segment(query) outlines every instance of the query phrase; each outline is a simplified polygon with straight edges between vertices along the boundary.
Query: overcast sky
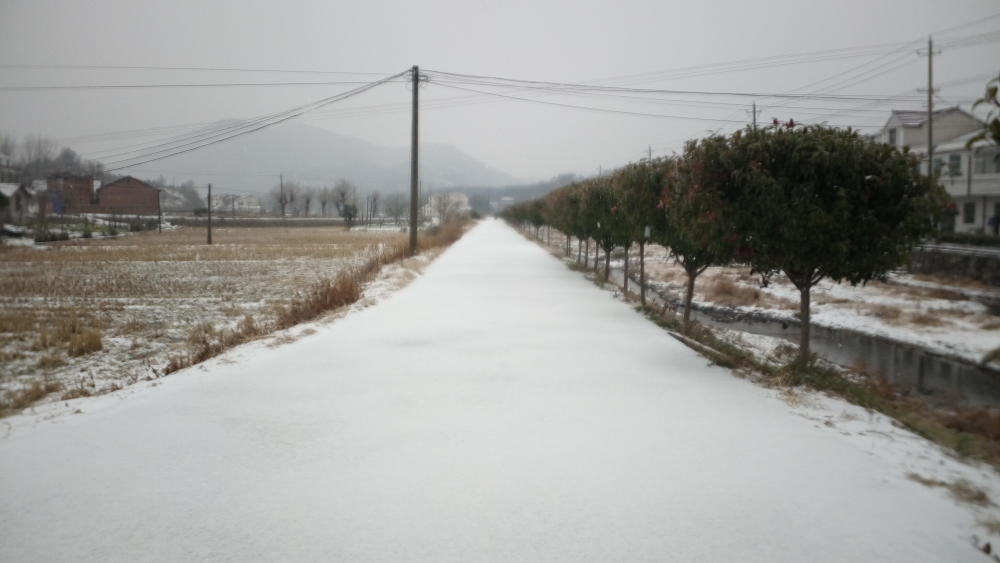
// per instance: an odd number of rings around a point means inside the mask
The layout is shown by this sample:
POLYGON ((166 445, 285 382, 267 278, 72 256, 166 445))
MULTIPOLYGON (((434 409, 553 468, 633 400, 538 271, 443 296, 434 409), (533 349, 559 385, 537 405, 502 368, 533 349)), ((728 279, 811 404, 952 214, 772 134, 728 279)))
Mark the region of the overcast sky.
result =
MULTIPOLYGON (((806 0, 689 2, 649 1, 362 1, 276 1, 0 0, 0 77, 0 87, 46 85, 324 81, 369 81, 378 75, 252 72, 22 68, 10 65, 110 65, 311 70, 395 74, 415 64, 432 70, 548 81, 589 82, 660 89, 766 93, 789 92, 824 79, 829 81, 805 90, 841 94, 917 95, 927 80, 926 60, 911 46, 889 45, 847 58, 844 51, 799 58, 807 64, 740 68, 696 76, 659 75, 612 79, 624 75, 845 48, 922 41, 931 33, 946 47, 935 59, 935 82, 943 85, 937 105, 970 100, 981 94, 987 75, 1000 71, 1000 38, 995 34, 974 46, 975 36, 1000 29, 1000 5, 996 0, 815 2, 806 0)), ((421 141, 451 144, 494 167, 525 179, 547 178, 562 172, 594 173, 647 155, 676 151, 685 140, 715 130, 730 131, 750 119, 749 105, 757 98, 763 119, 792 117, 866 126, 884 123, 889 107, 921 109, 922 103, 910 99, 896 103, 823 100, 778 101, 764 97, 676 96, 651 103, 629 97, 566 95, 465 84, 461 86, 566 104, 720 121, 606 113, 482 96, 470 97, 433 78, 419 93, 428 104, 421 117, 421 141), (859 108, 840 116, 825 116, 838 107, 859 108)), ((223 118, 246 118, 280 111, 348 89, 349 85, 0 91, 0 132, 49 135, 87 155, 155 140, 138 134, 93 138, 95 134, 201 123, 223 118)), ((404 83, 393 83, 303 118, 304 122, 390 146, 409 144, 409 91, 404 83)))

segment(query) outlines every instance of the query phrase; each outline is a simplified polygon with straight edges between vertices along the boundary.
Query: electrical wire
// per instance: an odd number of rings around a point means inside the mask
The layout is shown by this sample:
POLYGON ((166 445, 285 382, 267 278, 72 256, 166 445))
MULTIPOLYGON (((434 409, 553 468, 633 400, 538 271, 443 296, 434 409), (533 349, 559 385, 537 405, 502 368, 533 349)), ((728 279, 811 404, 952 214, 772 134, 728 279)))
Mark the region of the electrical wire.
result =
MULTIPOLYGON (((515 100, 556 106, 577 109, 601 112, 670 119, 690 120, 726 123, 736 123, 745 124, 746 120, 721 119, 717 118, 676 115, 657 114, 614 109, 563 103, 509 95, 499 93, 473 89, 449 84, 440 84, 444 87, 472 92, 480 94, 500 97, 515 100)), ((865 128, 870 125, 864 125, 865 128)))
POLYGON ((197 141, 162 151, 157 151, 145 155, 113 162, 107 164, 106 171, 111 172, 144 164, 168 158, 189 152, 251 133, 276 125, 325 106, 354 96, 405 75, 411 71, 407 70, 369 83, 365 85, 285 112, 281 117, 251 126, 235 132, 197 141))
POLYGON ((200 71, 225 72, 274 73, 324 74, 337 75, 356 75, 383 76, 389 73, 319 70, 297 69, 265 68, 220 67, 172 66, 105 65, 41 64, 0 63, 0 68, 31 69, 57 69, 80 70, 146 70, 169 71, 200 71))
POLYGON ((33 91, 56 90, 86 90, 119 89, 173 88, 206 88, 229 87, 263 87, 286 86, 317 86, 340 85, 362 85, 368 83, 361 81, 312 81, 308 82, 253 82, 231 83, 168 83, 146 84, 96 84, 74 85, 26 85, 0 86, 0 91, 33 91))

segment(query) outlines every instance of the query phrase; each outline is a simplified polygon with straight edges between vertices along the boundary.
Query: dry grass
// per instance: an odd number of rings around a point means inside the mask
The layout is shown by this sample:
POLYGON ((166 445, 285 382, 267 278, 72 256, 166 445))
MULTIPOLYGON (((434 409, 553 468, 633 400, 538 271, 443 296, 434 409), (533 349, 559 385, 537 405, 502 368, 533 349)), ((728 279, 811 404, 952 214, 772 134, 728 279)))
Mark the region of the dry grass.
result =
POLYGON ((979 489, 969 482, 963 479, 958 480, 950 483, 927 477, 912 472, 907 474, 907 477, 914 481, 929 487, 938 487, 947 489, 955 500, 961 502, 983 507, 993 505, 985 491, 979 489))
POLYGON ((759 303, 761 298, 761 293, 759 289, 752 287, 737 284, 726 277, 717 277, 707 284, 702 291, 705 297, 715 303, 727 307, 733 307, 754 305, 759 303))
POLYGON ((962 301, 967 299, 966 295, 961 292, 945 288, 930 288, 923 291, 925 296, 929 298, 953 301, 962 301))
MULTIPOLYGON (((80 396, 107 391, 138 380, 159 377, 170 356, 189 353, 188 328, 206 322, 224 334, 254 334, 274 321, 282 308, 321 280, 335 278, 338 272, 365 263, 370 255, 406 239, 404 234, 389 232, 346 231, 336 227, 307 227, 299 228, 216 228, 213 246, 205 245, 203 228, 184 228, 163 233, 147 232, 116 239, 75 240, 51 245, 45 250, 7 246, 0 247, 0 359, 5 367, 0 372, 0 392, 29 388, 43 373, 65 383, 63 396, 80 396), (90 374, 84 383, 66 384, 83 371, 90 374)), ((233 342, 232 336, 215 341, 233 342)))
POLYGON ((871 316, 874 316, 883 320, 889 321, 898 320, 902 315, 902 310, 898 307, 890 305, 880 304, 876 304, 867 307, 866 313, 871 316))
POLYGON ((26 387, 5 391, 0 402, 0 416, 7 416, 28 407, 49 394, 57 391, 62 387, 58 382, 50 380, 36 380, 26 387))
POLYGON ((919 313, 917 314, 910 315, 909 320, 910 323, 918 326, 931 327, 941 326, 945 324, 940 317, 932 314, 924 313, 919 313))
POLYGON ((982 435, 996 441, 1000 441, 1000 414, 995 411, 984 409, 974 409, 961 411, 941 416, 940 420, 946 426, 954 430, 982 435))
MULTIPOLYGON (((181 354, 172 355, 163 373, 170 373, 219 355, 226 349, 265 334, 315 319, 324 314, 357 302, 362 296, 363 286, 374 278, 385 265, 405 260, 409 254, 408 243, 398 242, 383 247, 360 264, 341 270, 333 278, 319 280, 303 291, 298 292, 292 299, 273 308, 277 317, 265 324, 260 324, 248 314, 233 329, 218 329, 210 323, 199 323, 188 334, 188 350, 181 354)), ((464 234, 464 225, 455 223, 430 231, 419 239, 419 251, 428 251, 449 245, 464 234)))
POLYGON ((984 291, 992 291, 996 289, 981 281, 964 277, 927 274, 913 274, 912 277, 916 280, 966 289, 984 291))

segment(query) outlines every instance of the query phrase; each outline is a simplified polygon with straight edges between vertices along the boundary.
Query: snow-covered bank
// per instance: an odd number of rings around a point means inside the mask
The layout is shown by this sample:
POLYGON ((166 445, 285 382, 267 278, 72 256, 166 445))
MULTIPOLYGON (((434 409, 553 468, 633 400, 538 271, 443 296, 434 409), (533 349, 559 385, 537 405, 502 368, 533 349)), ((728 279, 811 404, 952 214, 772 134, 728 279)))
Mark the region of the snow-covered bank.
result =
POLYGON ((0 441, 0 560, 273 560, 420 561, 499 560, 984 561, 971 539, 989 535, 979 522, 999 518, 994 508, 958 503, 945 490, 916 483, 907 474, 948 482, 963 479, 992 496, 1000 496, 1000 478, 990 469, 958 463, 934 445, 844 402, 815 395, 787 396, 754 385, 714 366, 499 222, 485 221, 450 248, 418 279, 377 306, 358 311, 282 347, 246 347, 168 378, 120 402, 111 396, 75 402, 83 413, 43 423, 0 441))

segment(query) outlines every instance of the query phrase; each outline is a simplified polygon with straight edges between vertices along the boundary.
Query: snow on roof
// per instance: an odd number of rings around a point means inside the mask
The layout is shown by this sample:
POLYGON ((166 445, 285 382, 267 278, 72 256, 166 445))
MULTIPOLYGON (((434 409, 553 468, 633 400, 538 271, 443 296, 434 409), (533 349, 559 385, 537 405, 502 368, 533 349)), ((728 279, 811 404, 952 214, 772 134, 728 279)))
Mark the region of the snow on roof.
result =
MULTIPOLYGON (((904 127, 920 127, 926 121, 927 115, 927 111, 903 110, 892 110, 890 120, 895 117, 901 122, 904 127)), ((960 112, 979 121, 975 116, 957 106, 935 110, 933 115, 936 117, 949 113, 960 112)))
POLYGON ((6 197, 12 197, 18 188, 18 184, 8 183, 0 183, 0 194, 2 194, 6 197))

